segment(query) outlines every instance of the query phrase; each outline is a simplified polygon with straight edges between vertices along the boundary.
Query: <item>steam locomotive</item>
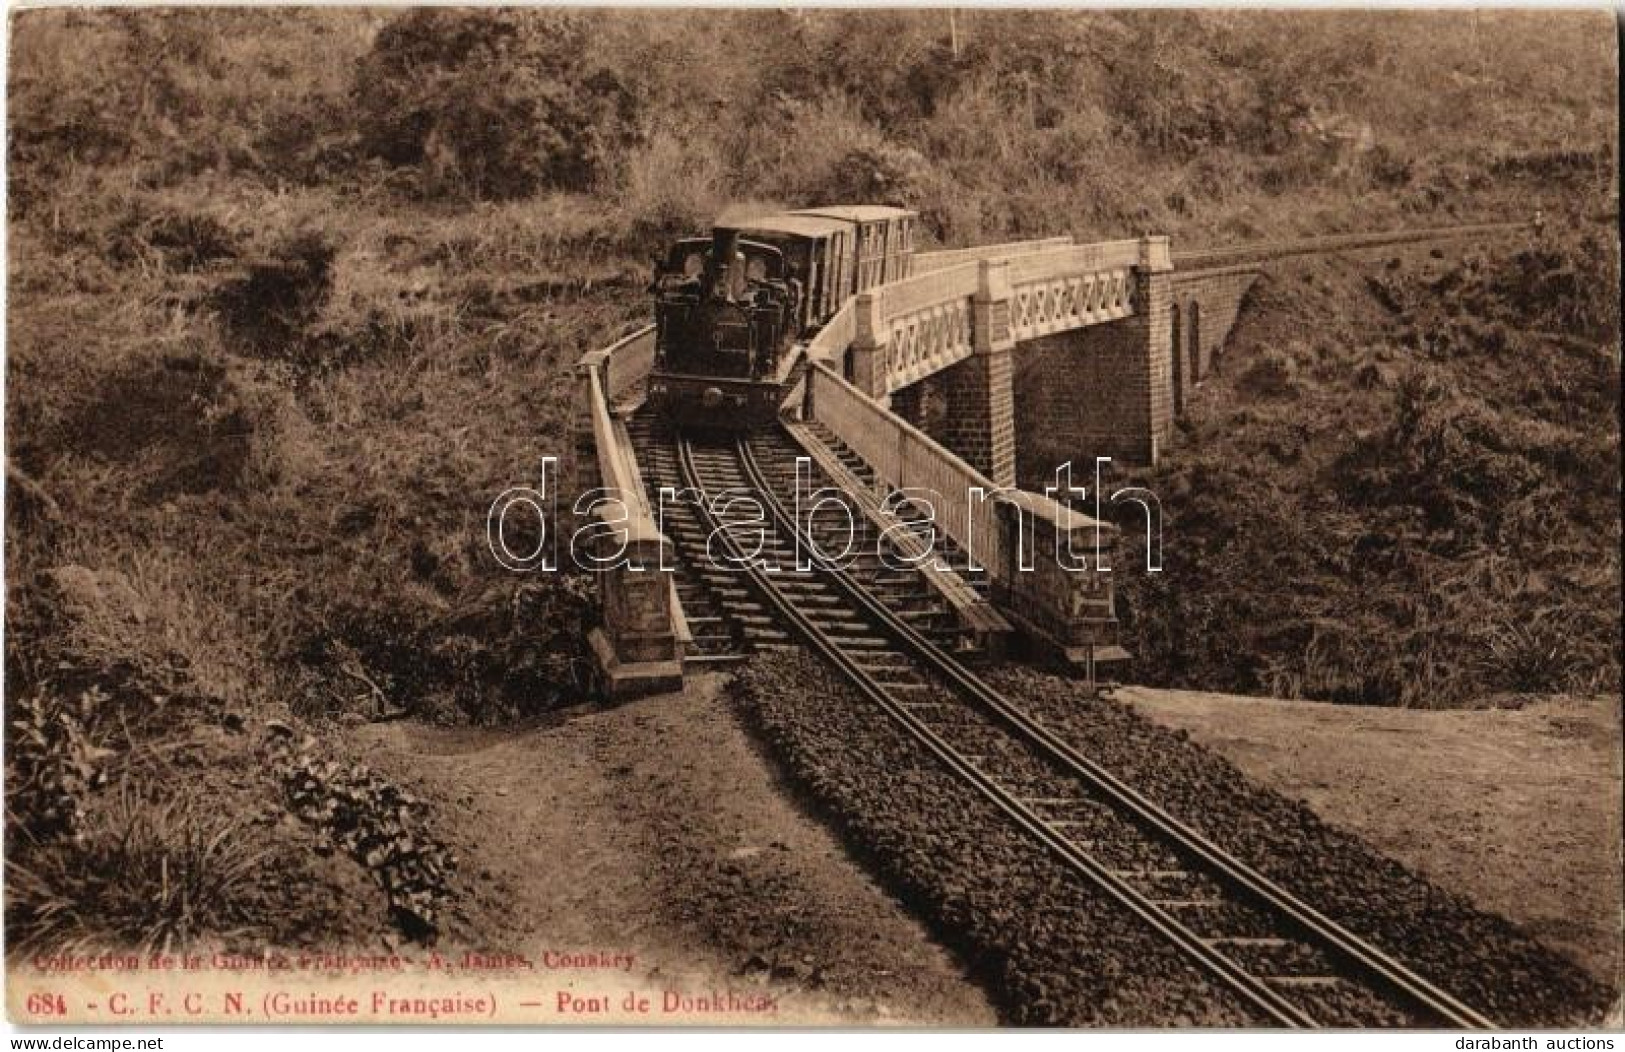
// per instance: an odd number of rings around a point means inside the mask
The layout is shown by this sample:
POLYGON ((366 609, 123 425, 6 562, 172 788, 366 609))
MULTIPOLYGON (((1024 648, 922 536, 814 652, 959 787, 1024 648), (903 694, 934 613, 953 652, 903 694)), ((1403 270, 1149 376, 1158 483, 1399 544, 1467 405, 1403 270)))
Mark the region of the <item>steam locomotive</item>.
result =
POLYGON ((655 302, 656 350, 646 397, 654 411, 687 428, 741 430, 774 422, 805 365, 805 345, 851 297, 873 286, 905 277, 909 272, 917 212, 882 206, 827 206, 762 216, 742 223, 714 226, 711 236, 680 239, 656 265, 652 290, 655 302))

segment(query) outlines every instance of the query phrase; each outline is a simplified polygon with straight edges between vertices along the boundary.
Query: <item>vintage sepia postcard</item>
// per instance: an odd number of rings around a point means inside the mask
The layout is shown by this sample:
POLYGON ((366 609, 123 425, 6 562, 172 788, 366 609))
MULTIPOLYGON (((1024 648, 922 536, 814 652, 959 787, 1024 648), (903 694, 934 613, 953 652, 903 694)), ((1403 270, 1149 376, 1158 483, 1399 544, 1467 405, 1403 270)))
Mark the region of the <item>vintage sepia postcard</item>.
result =
POLYGON ((38 6, 10 12, 6 103, 4 918, 7 1017, 15 1028, 358 1025, 932 1028, 1405 1028, 1471 1032, 1617 1028, 1622 1024, 1620 331, 1617 21, 1610 10, 38 6))

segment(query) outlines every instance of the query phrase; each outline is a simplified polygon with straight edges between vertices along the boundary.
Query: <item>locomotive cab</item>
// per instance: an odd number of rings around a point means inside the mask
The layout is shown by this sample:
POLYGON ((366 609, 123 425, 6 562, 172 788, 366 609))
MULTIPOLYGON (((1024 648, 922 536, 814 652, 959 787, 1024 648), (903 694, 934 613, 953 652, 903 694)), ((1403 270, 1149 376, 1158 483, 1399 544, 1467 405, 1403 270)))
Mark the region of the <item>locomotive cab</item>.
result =
POLYGON ((656 265, 651 291, 655 299, 656 351, 647 391, 649 404, 664 416, 681 425, 715 429, 743 429, 773 422, 800 375, 803 342, 811 338, 857 293, 907 275, 912 248, 913 211, 879 206, 829 206, 757 217, 738 227, 718 225, 710 236, 678 240, 656 265))
POLYGON ((790 288, 785 279, 785 265, 781 251, 771 246, 740 239, 735 231, 720 228, 712 239, 692 238, 677 242, 657 271, 654 287, 656 303, 656 369, 687 374, 756 378, 770 371, 790 321, 790 288))

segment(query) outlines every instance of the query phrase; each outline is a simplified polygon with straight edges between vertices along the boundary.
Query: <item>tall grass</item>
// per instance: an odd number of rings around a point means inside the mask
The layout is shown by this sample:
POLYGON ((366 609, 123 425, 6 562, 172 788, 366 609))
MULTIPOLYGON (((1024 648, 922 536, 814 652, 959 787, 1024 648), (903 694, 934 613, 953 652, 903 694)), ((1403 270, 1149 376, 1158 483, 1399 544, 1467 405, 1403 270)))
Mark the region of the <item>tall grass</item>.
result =
POLYGON ((252 914, 251 881, 266 855, 244 847, 234 820, 180 799, 154 800, 126 784, 99 802, 79 836, 36 845, 14 844, 6 861, 8 942, 18 951, 41 949, 111 948, 167 951, 205 934, 229 938, 252 914))

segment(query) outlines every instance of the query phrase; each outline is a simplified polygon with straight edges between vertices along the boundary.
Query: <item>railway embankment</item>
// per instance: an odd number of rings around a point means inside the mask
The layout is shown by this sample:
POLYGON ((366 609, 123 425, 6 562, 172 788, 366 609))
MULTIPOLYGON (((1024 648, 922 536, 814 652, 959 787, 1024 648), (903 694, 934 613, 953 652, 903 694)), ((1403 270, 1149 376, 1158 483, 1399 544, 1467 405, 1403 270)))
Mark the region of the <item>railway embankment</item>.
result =
MULTIPOLYGON (((968 790, 948 776, 828 673, 798 655, 781 655, 755 661, 741 676, 737 697, 741 711, 812 806, 829 815, 849 844, 994 989, 1005 991, 1000 1010, 1011 1023, 1129 1025, 1179 1018, 1212 1025, 1251 1020, 1138 923, 1092 895, 1078 894, 968 790)), ((1179 730, 1164 728, 1117 701, 1088 699, 1069 682, 1011 669, 990 678, 1013 699, 1212 840, 1495 1019, 1507 1025, 1570 1025, 1599 1018, 1609 1009, 1610 990, 1567 956, 1541 944, 1514 921, 1477 908, 1460 889, 1443 887, 1365 842, 1389 843, 1399 828, 1426 829, 1453 816, 1431 814, 1426 797, 1368 807, 1370 826, 1388 825, 1376 834, 1333 826, 1301 802, 1252 779, 1225 758, 1179 730)), ((1487 849, 1468 864, 1494 869, 1508 863, 1487 849)), ((1291 740, 1271 736, 1279 749, 1293 748, 1291 740)))

